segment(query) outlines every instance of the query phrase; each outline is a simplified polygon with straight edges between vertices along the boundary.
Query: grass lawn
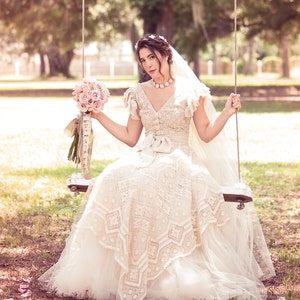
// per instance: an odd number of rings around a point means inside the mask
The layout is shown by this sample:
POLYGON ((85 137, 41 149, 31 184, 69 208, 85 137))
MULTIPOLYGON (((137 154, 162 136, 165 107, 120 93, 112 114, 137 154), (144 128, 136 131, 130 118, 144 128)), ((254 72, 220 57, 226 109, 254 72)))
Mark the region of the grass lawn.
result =
MULTIPOLYGON (((0 284, 1 288, 0 293, 1 299, 19 299, 20 295, 18 288, 22 282, 29 282, 32 299, 49 299, 46 294, 38 288, 36 279, 57 260, 63 248, 65 240, 69 233, 72 221, 80 205, 83 195, 76 197, 65 187, 65 180, 73 171, 73 166, 58 167, 54 169, 49 168, 16 170, 0 167, 1 186, 0 191, 1 208, 0 215, 0 246, 0 284)), ((299 235, 300 217, 300 169, 298 163, 242 163, 241 170, 244 181, 252 187, 256 208, 261 221, 276 270, 277 277, 266 283, 269 293, 269 299, 278 299, 279 296, 283 296, 287 299, 300 299, 299 279, 300 275, 300 239, 299 235)), ((93 175, 98 174, 110 161, 94 161, 92 165, 93 175)))
MULTIPOLYGON (((82 79, 79 78, 67 79, 59 77, 46 79, 30 78, 10 78, 6 79, 0 77, 0 91, 4 90, 8 90, 12 88, 21 89, 50 89, 73 88, 75 83, 82 79)), ((289 78, 281 78, 279 74, 273 73, 263 73, 259 75, 246 75, 238 74, 237 81, 237 87, 242 86, 249 86, 253 87, 258 86, 266 86, 270 85, 275 86, 300 86, 299 78, 295 77, 289 78)), ((117 76, 113 77, 107 76, 94 76, 92 77, 103 82, 107 85, 108 88, 116 88, 114 87, 122 88, 130 86, 134 84, 138 81, 138 77, 132 76, 117 76)), ((204 74, 200 76, 200 80, 204 83, 209 86, 229 87, 234 85, 234 77, 232 74, 214 75, 208 75, 204 74)))

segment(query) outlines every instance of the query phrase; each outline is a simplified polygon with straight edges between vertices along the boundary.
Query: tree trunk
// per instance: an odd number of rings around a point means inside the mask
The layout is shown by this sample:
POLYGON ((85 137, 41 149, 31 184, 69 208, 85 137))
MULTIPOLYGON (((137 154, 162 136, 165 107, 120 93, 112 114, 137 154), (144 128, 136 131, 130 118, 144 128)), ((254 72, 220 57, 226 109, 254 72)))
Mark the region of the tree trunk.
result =
POLYGON ((40 61, 40 77, 44 77, 46 74, 46 66, 44 54, 41 52, 39 53, 40 61))
POLYGON ((74 56, 74 54, 73 50, 69 50, 62 54, 60 53, 58 48, 55 47, 48 51, 47 54, 48 59, 49 63, 49 77, 63 75, 64 77, 69 78, 71 77, 69 69, 70 67, 71 62, 74 56))
POLYGON ((290 52, 289 45, 289 37, 287 33, 283 33, 282 38, 281 36, 282 54, 282 76, 285 78, 289 78, 290 76, 289 59, 289 50, 290 52))
MULTIPOLYGON (((170 44, 172 44, 173 36, 174 18, 174 14, 173 5, 170 0, 167 0, 164 6, 158 11, 156 7, 153 11, 153 14, 159 14, 159 20, 158 22, 148 21, 144 18, 144 24, 143 26, 144 34, 151 33, 155 33, 164 36, 170 44)), ((150 79, 150 76, 144 72, 143 73, 140 69, 140 82, 142 82, 146 81, 150 79)), ((144 15, 149 15, 149 11, 148 14, 144 13, 144 15)))
POLYGON ((133 22, 130 28, 130 37, 132 48, 133 53, 135 53, 135 45, 139 38, 139 36, 138 31, 136 26, 133 22))
POLYGON ((156 33, 162 35, 167 39, 170 44, 172 44, 173 37, 174 19, 174 12, 173 5, 170 0, 167 0, 161 12, 160 19, 157 25, 157 29, 156 33))
POLYGON ((198 79, 200 76, 200 57, 199 50, 198 48, 195 52, 194 58, 193 63, 194 61, 193 70, 198 79))
POLYGON ((142 9, 141 14, 143 21, 143 33, 145 34, 152 33, 156 33, 157 25, 157 17, 160 13, 160 10, 156 9, 156 7, 152 8, 151 10, 146 6, 144 5, 142 9), (153 18, 149 18, 149 14, 151 16, 156 16, 153 18))
POLYGON ((218 74, 218 57, 216 49, 216 43, 215 40, 212 44, 213 52, 213 74, 216 75, 218 74))
POLYGON ((244 68, 243 73, 247 75, 251 75, 254 74, 254 63, 255 45, 255 40, 254 38, 250 38, 252 39, 248 40, 247 47, 247 51, 248 55, 244 62, 244 68))

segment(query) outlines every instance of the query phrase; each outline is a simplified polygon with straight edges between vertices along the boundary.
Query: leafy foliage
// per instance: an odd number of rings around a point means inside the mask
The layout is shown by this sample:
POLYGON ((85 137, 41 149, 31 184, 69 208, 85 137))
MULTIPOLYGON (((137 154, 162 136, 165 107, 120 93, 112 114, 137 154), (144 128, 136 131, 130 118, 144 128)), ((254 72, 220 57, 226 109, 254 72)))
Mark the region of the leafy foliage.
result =
MULTIPOLYGON (((179 51, 185 55, 188 61, 195 61, 200 51, 204 51, 220 39, 230 36, 233 31, 233 1, 221 0, 216 1, 206 0, 117 0, 113 1, 97 0, 86 1, 85 14, 85 37, 86 43, 96 40, 100 43, 110 43, 125 36, 130 36, 134 45, 139 35, 150 32, 163 34, 179 51), (195 20, 195 5, 198 7, 200 13, 195 20)), ((81 20, 82 0, 2 0, 0 14, 1 25, 6 28, 6 33, 0 25, 0 31, 3 36, 0 43, 4 46, 17 40, 20 44, 12 50, 17 51, 25 50, 30 55, 39 53, 41 58, 41 75, 45 75, 44 60, 46 56, 50 62, 50 75, 62 74, 69 77, 69 66, 74 55, 74 50, 81 42, 81 20), (23 43, 24 49, 18 46, 23 43)), ((286 47, 288 47, 287 41, 281 38, 288 34, 290 40, 296 40, 300 31, 300 2, 295 0, 268 0, 264 1, 244 0, 238 0, 238 30, 242 29, 247 39, 259 36, 271 43, 285 42, 286 47)), ((285 67, 288 63, 287 50, 286 48, 283 58, 285 67)))
POLYGON ((242 25, 249 29, 248 34, 248 38, 260 34, 262 35, 267 39, 274 42, 278 42, 278 34, 286 32, 293 36, 300 33, 300 5, 299 1, 287 0, 272 0, 262 1, 248 0, 246 1, 242 1, 242 5, 241 18, 243 22, 242 25))
MULTIPOLYGON (((77 44, 81 43, 82 31, 82 0, 76 0, 14 0, 10 1, 4 0, 1 6, 0 17, 6 25, 7 33, 14 32, 25 45, 25 51, 30 54, 38 53, 42 56, 47 55, 50 65, 50 75, 55 75, 59 73, 69 77, 69 67, 74 54, 74 50, 77 44)), ((85 4, 85 42, 96 40, 94 39, 110 42, 116 32, 125 32, 128 27, 128 19, 126 15, 128 12, 126 1, 121 0, 110 2, 102 0, 92 0, 85 4)))

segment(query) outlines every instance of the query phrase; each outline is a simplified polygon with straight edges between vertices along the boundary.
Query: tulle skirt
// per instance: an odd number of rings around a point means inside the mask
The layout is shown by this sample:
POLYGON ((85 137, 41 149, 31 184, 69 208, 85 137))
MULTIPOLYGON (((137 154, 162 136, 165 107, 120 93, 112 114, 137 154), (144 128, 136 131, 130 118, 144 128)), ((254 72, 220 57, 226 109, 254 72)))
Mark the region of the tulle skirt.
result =
POLYGON ((138 154, 134 154, 131 158, 121 159, 108 166, 89 188, 80 214, 74 224, 64 250, 58 262, 39 278, 45 288, 61 296, 74 296, 80 299, 95 299, 99 300, 118 299, 126 300, 157 299, 179 300, 222 299, 266 299, 266 291, 261 280, 274 276, 274 271, 259 221, 250 205, 241 211, 236 209, 236 205, 224 202, 221 189, 205 168, 193 162, 189 156, 180 151, 175 151, 168 155, 160 154, 147 166, 139 164, 138 154))

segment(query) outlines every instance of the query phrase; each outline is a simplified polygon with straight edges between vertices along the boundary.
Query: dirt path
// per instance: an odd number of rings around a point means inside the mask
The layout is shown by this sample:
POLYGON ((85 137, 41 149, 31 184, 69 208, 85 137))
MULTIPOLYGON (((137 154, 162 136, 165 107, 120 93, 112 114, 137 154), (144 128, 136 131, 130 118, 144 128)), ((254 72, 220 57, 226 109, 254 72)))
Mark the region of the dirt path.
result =
MULTIPOLYGON (((67 153, 72 140, 63 133, 65 126, 77 115, 77 109, 71 99, 39 98, 13 98, 5 99, 0 97, 0 164, 17 168, 46 167, 67 164, 67 153)), ((238 118, 239 122, 239 140, 241 161, 261 161, 266 162, 279 161, 283 162, 300 161, 300 112, 286 114, 282 113, 252 114, 240 113, 238 118)), ((133 150, 117 141, 104 130, 98 123, 94 122, 93 127, 96 135, 93 150, 93 159, 115 159, 133 150)), ((127 112, 123 107, 120 98, 113 98, 104 110, 115 120, 125 124, 127 117, 127 112)), ((233 117, 227 126, 230 131, 229 137, 232 142, 233 148, 236 149, 235 119, 233 117)))

